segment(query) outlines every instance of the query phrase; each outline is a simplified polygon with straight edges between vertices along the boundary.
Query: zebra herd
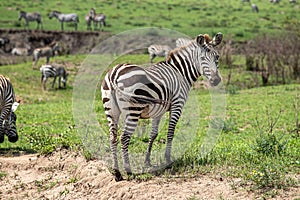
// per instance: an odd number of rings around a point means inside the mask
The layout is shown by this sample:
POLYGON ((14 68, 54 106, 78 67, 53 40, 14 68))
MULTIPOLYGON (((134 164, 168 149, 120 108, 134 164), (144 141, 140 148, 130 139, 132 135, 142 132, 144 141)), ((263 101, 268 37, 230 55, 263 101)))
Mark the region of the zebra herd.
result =
POLYGON ((117 150, 118 138, 118 130, 119 118, 122 113, 125 117, 123 131, 120 138, 124 169, 129 175, 132 173, 130 165, 128 150, 130 139, 136 128, 139 119, 145 119, 152 118, 152 129, 148 146, 146 153, 145 165, 151 165, 150 156, 153 143, 158 134, 158 127, 162 117, 165 112, 170 112, 165 155, 167 165, 171 164, 171 154, 172 142, 176 125, 180 117, 184 105, 187 100, 189 91, 193 83, 202 75, 206 77, 211 86, 216 86, 222 81, 218 71, 218 63, 219 55, 214 47, 220 44, 222 40, 222 33, 218 33, 212 40, 207 34, 197 36, 195 40, 185 40, 188 44, 180 47, 169 52, 168 58, 164 61, 158 63, 146 68, 131 64, 120 64, 111 69, 106 75, 102 83, 101 90, 103 104, 108 122, 110 135, 110 145, 113 161, 113 168, 116 182, 123 179, 119 170, 117 150))
MULTIPOLYGON (((89 12, 85 17, 86 25, 87 23, 87 30, 91 30, 91 25, 93 21, 94 26, 94 30, 95 30, 99 27, 103 32, 103 27, 106 26, 106 17, 104 14, 100 13, 97 14, 95 9, 91 8, 89 12)), ((61 29, 63 32, 64 28, 64 23, 70 23, 70 22, 74 23, 74 27, 76 31, 77 30, 79 21, 79 17, 76 13, 64 14, 58 11, 53 11, 48 15, 49 19, 56 18, 61 24, 61 29)), ((25 21, 25 27, 29 29, 29 22, 33 21, 37 21, 37 25, 36 29, 43 29, 42 17, 40 13, 38 12, 33 12, 31 13, 23 11, 19 11, 19 20, 24 19, 25 21)))

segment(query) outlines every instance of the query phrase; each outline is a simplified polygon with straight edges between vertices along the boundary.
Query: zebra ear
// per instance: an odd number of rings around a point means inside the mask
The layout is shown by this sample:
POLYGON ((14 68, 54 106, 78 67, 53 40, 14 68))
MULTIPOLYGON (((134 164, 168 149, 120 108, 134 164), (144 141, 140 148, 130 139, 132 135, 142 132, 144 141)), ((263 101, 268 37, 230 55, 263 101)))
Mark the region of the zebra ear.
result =
POLYGON ((14 102, 12 106, 11 111, 14 112, 16 111, 20 103, 20 101, 16 102, 14 102))
POLYGON ((198 35, 196 39, 197 43, 201 45, 202 46, 205 42, 205 37, 201 34, 199 35, 198 35))
POLYGON ((223 36, 224 35, 220 32, 216 34, 216 35, 210 43, 214 46, 216 46, 220 44, 222 40, 223 36))

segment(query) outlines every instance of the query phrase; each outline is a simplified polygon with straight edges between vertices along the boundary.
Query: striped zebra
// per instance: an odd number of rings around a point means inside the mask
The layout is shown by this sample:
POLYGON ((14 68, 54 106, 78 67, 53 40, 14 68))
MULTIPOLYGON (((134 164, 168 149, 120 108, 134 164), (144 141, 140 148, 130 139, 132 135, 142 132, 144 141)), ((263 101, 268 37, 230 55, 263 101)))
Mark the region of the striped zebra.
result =
POLYGON ((37 63, 39 59, 39 58, 44 57, 46 57, 46 62, 48 65, 50 58, 50 57, 54 57, 55 55, 55 51, 59 51, 59 47, 58 43, 52 43, 52 44, 46 47, 40 48, 38 48, 34 49, 33 54, 33 69, 35 69, 37 63))
POLYGON ((106 17, 103 13, 102 15, 102 13, 96 14, 96 10, 93 8, 92 7, 89 13, 90 16, 94 23, 94 30, 96 30, 98 26, 99 23, 99 31, 101 28, 101 31, 103 31, 103 27, 106 26, 106 21, 105 23, 106 17))
POLYGON ((54 17, 58 19, 58 20, 61 24, 61 28, 62 32, 64 30, 64 26, 63 23, 66 22, 74 22, 74 26, 76 31, 77 29, 77 28, 79 21, 78 15, 76 13, 66 14, 62 14, 61 12, 57 11, 52 11, 49 15, 49 19, 52 19, 54 17))
POLYGON ((91 26, 92 18, 90 15, 91 14, 87 14, 85 17, 86 24, 87 26, 87 30, 91 30, 91 26))
POLYGON ((177 48, 185 46, 192 42, 192 40, 187 38, 178 38, 176 41, 176 46, 177 48))
POLYGON ((113 168, 116 182, 123 179, 119 169, 117 155, 118 131, 119 116, 122 112, 125 116, 124 123, 124 129, 120 137, 124 168, 127 174, 131 174, 131 170, 128 152, 128 147, 130 139, 136 128, 139 119, 145 119, 152 118, 152 129, 145 159, 145 165, 150 165, 150 156, 153 143, 158 133, 158 128, 161 118, 165 112, 170 111, 165 157, 167 164, 171 164, 171 150, 173 137, 176 125, 188 96, 189 91, 193 83, 199 76, 203 75, 207 78, 210 85, 215 86, 219 84, 221 80, 218 71, 218 60, 219 56, 214 47, 222 42, 222 33, 219 33, 211 40, 207 34, 198 36, 189 45, 173 50, 170 54, 166 61, 160 62, 147 68, 143 68, 136 65, 128 64, 120 64, 111 69, 106 75, 101 85, 102 100, 106 116, 109 123, 110 139, 110 144, 113 160, 113 168))
POLYGON ((167 58, 167 55, 168 57, 170 50, 171 52, 171 48, 167 45, 159 45, 153 44, 148 47, 148 52, 150 56, 150 62, 152 63, 154 58, 157 56, 159 57, 163 57, 167 58))
POLYGON ((43 29, 42 19, 41 18, 41 14, 38 12, 28 13, 24 11, 20 11, 19 14, 19 19, 20 21, 23 17, 25 21, 25 27, 29 28, 29 22, 32 21, 36 21, 37 23, 37 28, 35 29, 39 29, 39 28, 43 29))
POLYGON ((66 72, 65 68, 61 66, 55 65, 51 64, 53 65, 42 65, 40 69, 41 75, 41 80, 43 87, 44 90, 46 90, 46 83, 48 78, 52 77, 54 78, 52 83, 52 87, 53 89, 56 81, 56 79, 58 76, 59 88, 61 88, 61 81, 63 84, 65 89, 66 87, 66 85, 68 73, 66 72))
POLYGON ((16 142, 18 139, 18 137, 16 125, 16 120, 17 118, 15 112, 20 102, 16 102, 13 86, 8 78, 2 75, 0 75, 0 114, 1 112, 0 121, 0 142, 1 144, 4 140, 4 135, 7 135, 10 142, 16 142))
POLYGON ((31 49, 31 47, 30 46, 26 44, 25 46, 26 46, 25 48, 19 47, 14 47, 11 52, 12 55, 22 56, 26 56, 30 55, 31 49))

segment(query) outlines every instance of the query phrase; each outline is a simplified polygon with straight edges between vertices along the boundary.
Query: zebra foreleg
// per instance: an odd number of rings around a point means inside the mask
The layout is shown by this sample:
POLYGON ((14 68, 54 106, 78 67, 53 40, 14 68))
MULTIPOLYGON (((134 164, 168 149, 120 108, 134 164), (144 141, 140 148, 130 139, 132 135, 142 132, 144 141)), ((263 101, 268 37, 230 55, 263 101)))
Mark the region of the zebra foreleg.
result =
POLYGON ((146 154, 145 161, 145 166, 151 166, 150 155, 151 157, 151 151, 153 143, 156 138, 158 134, 158 129, 161 118, 160 116, 159 118, 153 119, 152 122, 152 128, 150 136, 150 138, 146 154))
POLYGON ((153 59, 157 56, 155 54, 151 54, 150 57, 150 63, 153 63, 153 59))

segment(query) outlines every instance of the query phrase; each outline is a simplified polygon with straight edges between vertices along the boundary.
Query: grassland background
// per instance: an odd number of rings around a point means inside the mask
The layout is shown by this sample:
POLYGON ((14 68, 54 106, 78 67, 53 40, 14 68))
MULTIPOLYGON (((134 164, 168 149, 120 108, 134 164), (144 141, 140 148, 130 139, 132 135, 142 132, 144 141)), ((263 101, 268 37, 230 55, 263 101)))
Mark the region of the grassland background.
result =
MULTIPOLYGON (((250 2, 258 4, 259 9, 259 13, 252 12, 250 3, 244 3, 238 0, 226 0, 196 1, 192 0, 184 1, 165 1, 167 0, 155 1, 148 0, 146 1, 135 0, 123 1, 103 1, 85 0, 63 1, 49 1, 45 0, 25 1, 11 1, 0 1, 0 28, 24 28, 24 22, 18 21, 18 13, 20 9, 29 12, 39 11, 42 15, 45 30, 60 30, 60 25, 55 18, 51 20, 47 17, 52 10, 58 10, 64 13, 78 13, 80 22, 78 30, 86 30, 86 25, 84 19, 90 8, 94 7, 98 13, 104 13, 107 17, 107 21, 108 27, 104 29, 113 33, 117 33, 139 27, 158 27, 169 28, 183 33, 193 37, 201 33, 207 33, 212 34, 221 31, 228 37, 230 36, 236 40, 246 40, 260 34, 275 34, 280 32, 285 29, 288 23, 299 20, 299 4, 293 5, 289 4, 288 1, 282 1, 278 4, 272 4, 266 0, 258 0, 250 2)), ((32 22, 30 26, 31 30, 37 26, 32 22)), ((65 27, 65 30, 73 30, 73 27, 65 27)))
MULTIPOLYGON (((260 189, 269 192, 271 187, 271 195, 275 193, 273 189, 278 189, 298 185, 300 180, 288 178, 294 176, 299 177, 300 170, 299 133, 295 131, 298 110, 294 108, 299 102, 300 86, 294 82, 287 85, 272 86, 256 88, 252 77, 245 70, 243 58, 236 54, 235 65, 243 68, 233 69, 232 88, 226 88, 227 92, 226 97, 227 104, 226 117, 224 121, 224 127, 218 142, 210 155, 204 158, 199 155, 200 141, 208 128, 210 111, 211 107, 206 103, 210 101, 210 96, 208 92, 202 89, 198 90, 200 101, 200 119, 201 128, 197 132, 198 139, 194 142, 184 156, 175 163, 173 170, 177 173, 221 173, 231 177, 242 177, 246 184, 252 183, 251 190, 260 189), (268 138, 271 124, 279 117, 271 135, 276 135, 275 141, 268 138), (274 156, 263 153, 257 149, 266 147, 265 151, 275 151, 274 156), (251 85, 251 90, 240 86, 244 84, 251 85), (276 150, 280 145, 284 145, 284 150, 280 151, 276 150), (268 149, 270 145, 275 145, 274 149, 268 149)), ((86 30, 84 16, 92 6, 98 11, 107 14, 108 27, 104 29, 114 34, 134 28, 147 27, 153 26, 173 29, 191 36, 206 32, 212 34, 220 31, 224 33, 225 38, 231 37, 235 40, 242 41, 252 39, 259 34, 275 34, 281 32, 290 21, 299 20, 299 3, 293 6, 283 1, 278 5, 270 4, 268 0, 255 2, 260 8, 260 13, 252 13, 250 4, 232 0, 216 1, 150 1, 55 1, 38 0, 34 1, 0 1, 0 27, 7 29, 23 29, 23 23, 17 20, 19 10, 38 11, 42 13, 45 30, 60 30, 60 24, 54 19, 50 20, 47 16, 51 10, 59 10, 65 13, 74 12, 78 13, 80 17, 79 30, 86 30)), ((57 56, 52 61, 68 63, 72 66, 67 88, 63 90, 50 89, 42 91, 39 71, 31 70, 31 62, 0 67, 0 73, 9 76, 14 86, 16 95, 22 102, 17 112, 18 118, 19 141, 13 144, 6 141, 0 145, 1 153, 12 154, 20 151, 29 152, 49 153, 61 148, 84 151, 72 115, 72 96, 74 79, 81 62, 85 59, 86 55, 57 56)), ((97 90, 95 108, 99 122, 108 133, 102 104, 99 100, 101 94, 97 90)), ((140 64, 148 62, 148 55, 127 55, 115 62, 134 62, 140 64)), ((134 137, 133 141, 142 147, 133 146, 136 151, 144 152, 147 139, 134 137)), ((221 64, 220 70, 225 82, 229 72, 229 68, 221 64)), ((72 26, 66 26, 65 30, 73 30, 72 26)), ((163 142, 157 142, 159 147, 164 146, 163 142)), ((35 24, 31 23, 30 27, 35 29, 35 24)), ((160 134, 158 141, 164 136, 160 134)))

